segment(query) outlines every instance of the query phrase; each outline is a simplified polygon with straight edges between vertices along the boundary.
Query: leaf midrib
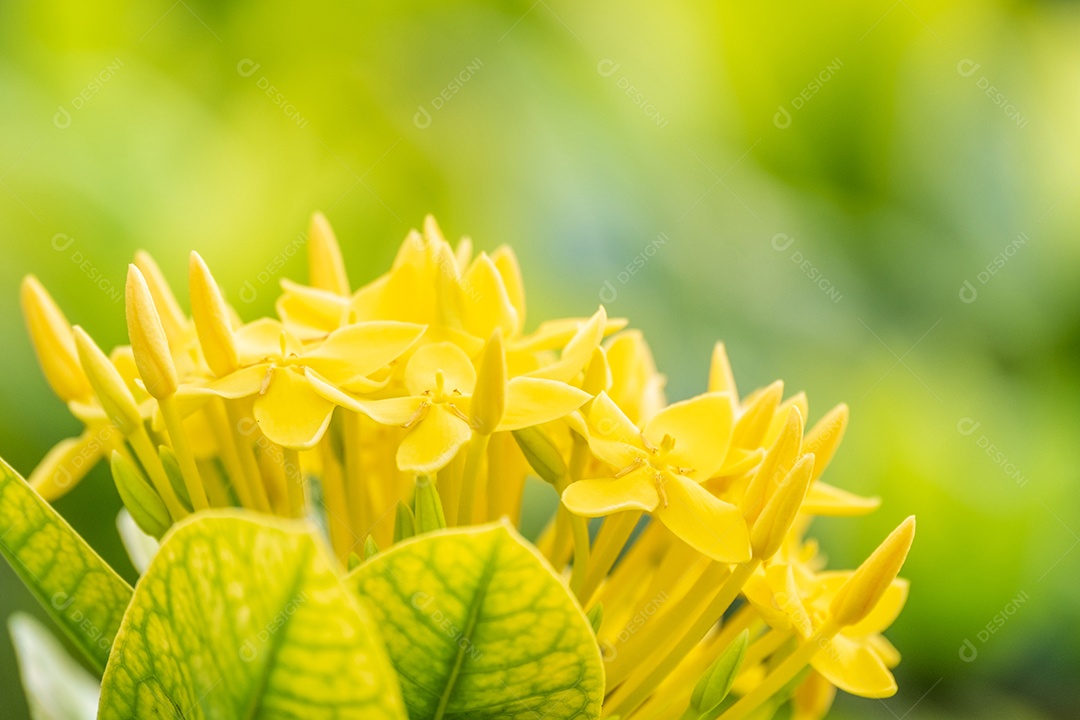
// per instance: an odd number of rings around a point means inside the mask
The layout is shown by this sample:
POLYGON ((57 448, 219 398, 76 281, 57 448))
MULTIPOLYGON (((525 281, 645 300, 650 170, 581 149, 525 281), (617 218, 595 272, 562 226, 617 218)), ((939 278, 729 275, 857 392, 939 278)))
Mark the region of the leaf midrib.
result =
MULTIPOLYGON (((263 669, 256 683, 248 711, 245 715, 246 720, 255 720, 261 710, 263 697, 273 671, 273 667, 292 620, 292 616, 288 616, 281 626, 271 637, 267 654, 267 662, 263 665, 263 669)), ((306 572, 306 567, 311 555, 311 547, 303 546, 303 561, 297 565, 297 571, 294 576, 290 591, 282 597, 286 598, 296 597, 302 587, 306 572)))
POLYGON ((481 610, 495 570, 499 545, 496 541, 492 546, 492 551, 488 557, 471 604, 465 627, 462 631, 463 641, 457 642, 457 652, 454 664, 448 677, 436 711, 433 720, 443 720, 450 700, 457 683, 465 658, 468 648, 472 646, 472 636, 478 623, 481 610))

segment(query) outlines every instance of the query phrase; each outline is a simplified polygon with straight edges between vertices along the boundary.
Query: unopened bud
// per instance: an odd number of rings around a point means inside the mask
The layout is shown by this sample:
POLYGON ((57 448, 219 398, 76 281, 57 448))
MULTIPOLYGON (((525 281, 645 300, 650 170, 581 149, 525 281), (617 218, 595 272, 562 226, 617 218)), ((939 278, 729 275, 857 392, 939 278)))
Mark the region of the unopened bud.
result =
POLYGON ((131 345, 140 376, 148 393, 157 399, 168 397, 175 393, 178 386, 177 374, 163 325, 146 281, 140 270, 134 265, 129 265, 126 287, 126 310, 128 331, 131 345))

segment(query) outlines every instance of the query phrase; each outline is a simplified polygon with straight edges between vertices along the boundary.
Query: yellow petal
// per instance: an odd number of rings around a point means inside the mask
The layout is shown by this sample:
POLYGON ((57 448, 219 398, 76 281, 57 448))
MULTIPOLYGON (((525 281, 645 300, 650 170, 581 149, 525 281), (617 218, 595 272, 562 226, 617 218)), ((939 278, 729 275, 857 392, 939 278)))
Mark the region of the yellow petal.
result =
POLYGON ((263 362, 268 359, 284 359, 294 355, 299 356, 303 351, 302 345, 298 339, 286 330, 283 324, 270 318, 261 318, 236 329, 234 337, 241 364, 245 365, 263 362))
POLYGON ((792 720, 822 720, 826 717, 835 697, 836 688, 819 673, 811 672, 796 690, 792 698, 793 711, 792 720))
POLYGON ((591 397, 588 393, 561 382, 539 378, 519 377, 510 380, 507 384, 506 409, 501 423, 498 428, 499 431, 510 431, 548 422, 565 416, 582 406, 591 397))
MULTIPOLYGON (((498 248, 492 253, 491 258, 501 277, 508 298, 516 313, 516 325, 514 335, 520 333, 525 321, 525 299, 524 286, 519 264, 515 254, 510 246, 504 245, 498 248)), ((464 243, 464 239, 459 247, 459 263, 462 267, 466 266, 460 262, 461 248, 464 243)))
POLYGON ((915 517, 910 516, 898 526, 860 566, 834 595, 828 609, 835 621, 842 626, 854 625, 869 615, 895 580, 907 557, 914 538, 916 526, 915 517))
POLYGON ((267 381, 267 376, 271 366, 265 363, 241 369, 207 384, 207 389, 223 398, 234 399, 250 396, 260 392, 267 381))
POLYGON ((878 603, 863 620, 842 630, 843 634, 852 637, 862 637, 874 635, 883 631, 892 625, 899 615, 905 605, 909 591, 909 582, 902 578, 897 578, 890 585, 878 603))
POLYGON ((881 658, 867 643, 853 640, 842 635, 838 635, 828 642, 816 653, 811 662, 812 666, 830 682, 845 692, 865 698, 884 698, 893 696, 897 689, 895 680, 881 658))
POLYGON ((303 356, 303 362, 333 383, 343 383, 358 377, 365 377, 386 366, 415 344, 425 332, 425 326, 389 321, 374 321, 346 326, 331 333, 319 347, 303 356))
MULTIPOLYGON (((811 515, 826 516, 855 516, 867 514, 878 508, 881 503, 880 498, 858 496, 820 481, 811 486, 801 511, 811 515)), ((815 474, 817 474, 817 469, 815 460, 815 474)))
POLYGON ((665 378, 657 372, 652 353, 641 332, 636 330, 620 332, 606 344, 606 355, 612 376, 609 394, 635 424, 641 425, 665 406, 664 391, 665 378))
POLYGON ((474 261, 460 283, 462 294, 462 311, 465 330, 478 337, 489 337, 496 328, 501 329, 504 335, 511 336, 517 331, 518 323, 517 313, 509 298, 501 276, 487 253, 481 253, 474 261))
POLYGON ((581 326, 562 351, 559 360, 529 374, 535 377, 540 377, 568 382, 572 381, 590 361, 594 350, 598 347, 603 338, 607 321, 606 310, 601 306, 598 311, 581 326))
POLYGON ((418 395, 436 387, 436 376, 440 371, 444 379, 444 389, 448 394, 455 390, 465 395, 472 394, 476 381, 476 373, 471 361, 462 349, 451 342, 441 342, 421 346, 410 358, 405 370, 405 385, 410 395, 418 395))
POLYGON ((805 419, 809 415, 808 401, 805 392, 801 391, 779 404, 771 424, 762 441, 763 446, 768 447, 777 439, 785 424, 792 408, 798 409, 801 417, 805 419))
POLYGON ((789 627, 795 629, 802 638, 810 637, 813 633, 813 625, 808 612, 802 601, 801 593, 794 576, 791 565, 785 564, 773 564, 765 569, 766 582, 772 594, 771 603, 774 608, 785 616, 789 627))
POLYGON ((708 383, 708 392, 726 392, 738 403, 738 391, 726 350, 725 343, 717 342, 714 347, 711 362, 708 383))
POLYGON ((662 410, 646 423, 644 433, 650 442, 659 448, 666 434, 676 441, 666 460, 672 465, 688 469, 684 474, 699 481, 712 477, 722 466, 731 441, 734 412, 730 395, 724 393, 706 393, 691 399, 673 404, 662 410))
POLYGON ((733 435, 732 444, 739 447, 748 448, 760 447, 772 422, 783 395, 783 382, 778 380, 765 388, 754 392, 743 401, 743 411, 736 424, 733 435))
POLYGON ((640 430, 623 412, 605 392, 601 392, 593 401, 589 409, 588 423, 589 423, 590 438, 595 437, 600 440, 620 442, 640 446, 640 430))
MULTIPOLYGON (((542 322, 536 330, 527 336, 519 338, 513 345, 513 350, 523 352, 537 352, 547 350, 561 349, 570 341, 591 318, 565 318, 556 320, 542 322)), ((628 323, 626 318, 608 318, 601 333, 606 337, 625 328, 628 323)))
POLYGON ((314 339, 324 337, 341 326, 349 306, 349 299, 335 294, 327 290, 303 286, 283 278, 281 282, 283 293, 275 303, 275 308, 287 328, 301 339, 314 339))
POLYGON ((674 476, 675 481, 665 483, 668 505, 657 507, 655 514, 675 535, 700 552, 718 561, 732 563, 749 561, 752 555, 748 528, 738 508, 715 497, 694 481, 674 476))
POLYGON ((882 659, 886 666, 891 669, 899 665, 901 658, 901 654, 890 641, 883 636, 879 634, 870 636, 867 639, 871 647, 882 659))
POLYGON ((421 406, 425 401, 424 397, 412 396, 377 400, 361 400, 356 403, 358 410, 382 425, 398 426, 404 425, 415 418, 421 406))
POLYGON ((400 470, 424 474, 431 474, 439 471, 451 461, 461 447, 469 441, 472 434, 471 430, 464 421, 452 413, 441 404, 432 405, 427 414, 403 439, 397 451, 397 464, 400 470))
POLYGON ((257 398, 254 404, 254 416, 264 434, 272 441, 287 448, 306 449, 313 447, 323 436, 332 416, 334 404, 317 394, 311 386, 301 370, 289 367, 273 368, 272 375, 264 393, 257 398))
POLYGON ((661 502, 652 477, 642 470, 638 470, 621 478, 611 479, 583 479, 570 484, 562 494, 562 503, 573 513, 587 517, 596 517, 609 515, 617 512, 629 510, 653 511, 661 502))

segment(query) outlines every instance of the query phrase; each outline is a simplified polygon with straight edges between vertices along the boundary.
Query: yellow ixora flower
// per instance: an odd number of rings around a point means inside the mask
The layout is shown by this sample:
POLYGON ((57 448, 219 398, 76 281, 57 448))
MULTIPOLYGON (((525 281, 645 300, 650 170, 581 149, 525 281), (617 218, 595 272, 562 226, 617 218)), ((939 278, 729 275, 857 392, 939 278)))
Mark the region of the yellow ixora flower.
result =
POLYGON ((751 558, 750 535, 739 508, 712 495, 700 483, 716 474, 724 466, 733 427, 733 410, 730 396, 723 393, 709 393, 671 405, 657 413, 639 430, 604 392, 592 404, 589 416, 589 447, 594 455, 617 471, 612 477, 584 479, 571 484, 563 493, 562 502, 571 512, 590 517, 602 516, 625 510, 639 510, 652 513, 678 537, 707 556, 725 562, 745 562, 751 558))
POLYGON ((307 449, 318 443, 327 429, 335 406, 351 406, 350 393, 372 392, 385 384, 370 377, 385 368, 419 340, 426 328, 422 325, 384 321, 354 324, 336 330, 309 350, 277 321, 263 319, 242 327, 235 334, 243 367, 207 384, 208 388, 221 397, 233 399, 255 396, 254 417, 263 433, 272 441, 288 448, 307 449))
POLYGON ((671 404, 643 334, 599 307, 590 315, 526 323, 526 299, 519 261, 508 246, 485 253, 465 237, 451 246, 431 216, 405 237, 388 272, 357 289, 348 278, 340 245, 325 217, 316 213, 310 222, 307 284, 283 280, 275 317, 242 322, 198 253, 189 255, 190 317, 149 255, 139 251, 129 272, 125 309, 131 344, 106 353, 66 318, 35 277, 25 278, 20 297, 35 350, 51 387, 86 428, 80 437, 60 441, 30 477, 33 485, 49 501, 61 495, 102 457, 111 457, 118 489, 136 525, 155 536, 202 508, 240 507, 255 512, 319 520, 343 569, 420 532, 522 516, 528 478, 539 476, 562 497, 535 544, 587 613, 606 656, 602 719, 643 720, 707 715, 725 720, 761 718, 787 702, 795 720, 821 720, 838 688, 865 697, 886 697, 897 689, 891 671, 900 655, 882 635, 906 602, 908 583, 897 577, 914 537, 914 518, 904 521, 856 571, 829 571, 815 541, 803 537, 814 516, 861 516, 881 504, 822 481, 849 424, 849 408, 841 403, 811 425, 806 393, 786 395, 782 380, 740 395, 724 344, 715 344, 705 393, 671 404))

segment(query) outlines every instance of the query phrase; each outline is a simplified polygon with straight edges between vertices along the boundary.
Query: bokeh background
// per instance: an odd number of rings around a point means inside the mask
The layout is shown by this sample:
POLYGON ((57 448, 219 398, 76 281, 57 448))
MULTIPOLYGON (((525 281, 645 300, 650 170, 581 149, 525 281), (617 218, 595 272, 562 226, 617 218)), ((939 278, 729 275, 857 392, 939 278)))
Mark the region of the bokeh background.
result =
MULTIPOLYGON (((1080 430, 1080 12, 1074 3, 899 0, 737 3, 529 0, 502 3, 72 2, 14 0, 0 4, 0 335, 0 455, 27 474, 52 444, 78 429, 37 370, 18 309, 16 288, 24 273, 36 273, 70 314, 108 347, 125 341, 121 292, 126 263, 138 247, 152 251, 174 284, 183 289, 188 249, 200 250, 246 320, 271 311, 278 279, 306 273, 300 238, 312 209, 325 210, 341 238, 354 284, 383 272, 405 232, 434 212, 449 237, 470 234, 481 249, 511 242, 520 255, 530 295, 530 318, 589 314, 600 301, 645 331, 676 400, 702 390, 713 340, 726 340, 742 390, 783 377, 790 391, 807 390, 814 419, 841 399, 852 406, 852 428, 830 473, 833 484, 884 498, 883 509, 866 519, 818 522, 816 530, 837 567, 857 563, 904 515, 917 513, 920 533, 905 573, 913 582, 912 600, 889 635, 904 653, 898 696, 886 701, 842 700, 839 718, 1073 718, 1080 706, 1080 476, 1072 457, 1080 430)), ((112 523, 120 502, 101 468, 57 507, 131 578, 112 523)), ((0 632, 0 688, 5 718, 27 717, 6 629, 0 632)), ((0 617, 35 605, 5 564, 0 570, 0 617)))

